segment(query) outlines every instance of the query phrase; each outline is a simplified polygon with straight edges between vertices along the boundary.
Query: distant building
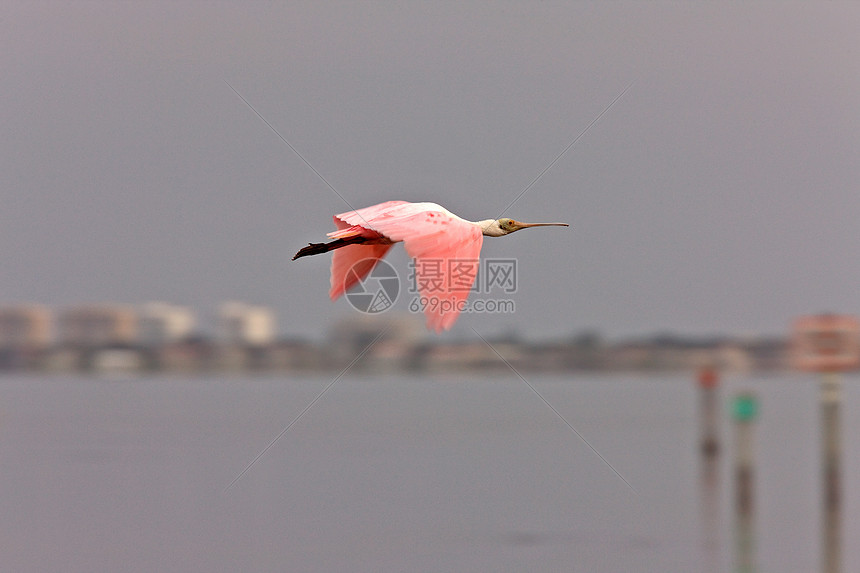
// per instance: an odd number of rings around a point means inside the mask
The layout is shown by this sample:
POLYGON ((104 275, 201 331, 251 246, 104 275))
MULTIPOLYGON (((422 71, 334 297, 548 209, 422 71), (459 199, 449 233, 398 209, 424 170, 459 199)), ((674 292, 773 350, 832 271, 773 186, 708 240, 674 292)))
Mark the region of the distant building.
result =
POLYGON ((506 368, 505 364, 493 350, 496 346, 491 347, 481 340, 476 341, 442 342, 434 344, 423 354, 421 368, 428 371, 461 371, 494 368, 506 368))
POLYGON ((275 337, 275 318, 271 310, 265 307, 249 305, 241 302, 228 302, 221 305, 219 312, 219 338, 224 344, 242 346, 263 346, 272 343, 275 337))
POLYGON ((47 347, 52 342, 52 319, 51 312, 46 308, 40 305, 33 304, 31 305, 19 305, 0 307, 0 349, 38 349, 47 347))
POLYGON ((213 354, 211 344, 201 339, 187 338, 181 341, 158 347, 150 357, 150 367, 161 371, 182 371, 186 372, 202 370, 207 368, 212 364, 211 360, 213 354))
POLYGON ((271 369, 282 370, 319 370, 329 366, 324 359, 321 347, 306 340, 282 340, 273 345, 268 352, 266 366, 271 369))
POLYGON ((173 305, 162 302, 153 302, 142 305, 138 320, 138 341, 145 346, 162 346, 182 341, 190 336, 195 326, 195 317, 192 311, 186 307, 173 305))
POLYGON ((336 323, 330 335, 327 347, 328 363, 337 367, 344 366, 360 354, 364 354, 361 363, 356 366, 372 369, 390 369, 396 367, 407 367, 418 344, 423 337, 423 324, 420 318, 412 315, 394 314, 382 316, 361 314, 351 316, 336 323))
POLYGON ((130 373, 139 371, 143 364, 140 352, 138 350, 127 348, 113 349, 109 348, 96 351, 89 359, 87 369, 95 372, 106 373, 130 373))
POLYGON ((96 347, 118 345, 128 345, 135 342, 137 333, 137 315, 132 308, 119 305, 98 304, 73 307, 63 310, 59 315, 57 327, 60 343, 66 346, 87 347, 96 347))

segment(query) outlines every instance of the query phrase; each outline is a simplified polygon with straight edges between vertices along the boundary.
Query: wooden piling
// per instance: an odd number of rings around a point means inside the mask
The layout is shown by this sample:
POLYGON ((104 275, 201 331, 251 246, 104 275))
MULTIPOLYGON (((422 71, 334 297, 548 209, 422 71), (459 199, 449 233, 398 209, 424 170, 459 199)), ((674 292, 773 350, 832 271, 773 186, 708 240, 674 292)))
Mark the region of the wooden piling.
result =
POLYGON ((704 457, 713 457, 717 455, 720 449, 719 430, 720 407, 718 394, 719 380, 718 374, 715 368, 709 366, 703 368, 699 371, 698 378, 700 409, 700 451, 704 457))
POLYGON ((703 556, 702 573, 717 573, 723 570, 720 558, 720 472, 719 461, 720 441, 719 434, 721 411, 718 389, 719 381, 717 370, 710 365, 706 365, 698 371, 697 377, 699 428, 698 444, 700 455, 700 507, 702 528, 701 532, 703 556))
POLYGON ((839 573, 841 569, 841 447, 840 424, 841 389, 842 383, 840 375, 836 373, 825 373, 822 377, 820 391, 822 446, 822 569, 822 573, 839 573))
POLYGON ((732 410, 735 432, 735 454, 734 467, 735 489, 735 570, 739 573, 751 573, 755 572, 754 497, 755 466, 754 449, 754 422, 758 414, 758 401, 754 394, 746 392, 737 395, 734 400, 732 410))

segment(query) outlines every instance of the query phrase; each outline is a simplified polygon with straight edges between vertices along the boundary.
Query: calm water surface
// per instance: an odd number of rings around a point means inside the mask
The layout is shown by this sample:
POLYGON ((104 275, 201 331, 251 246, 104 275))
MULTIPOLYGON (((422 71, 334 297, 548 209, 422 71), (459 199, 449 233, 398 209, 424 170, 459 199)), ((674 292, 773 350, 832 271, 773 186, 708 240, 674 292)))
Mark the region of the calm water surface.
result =
MULTIPOLYGON (((331 381, 330 377, 103 378, 12 376, 0 377, 0 542, 4 570, 24 572, 162 571, 419 572, 460 571, 704 572, 733 570, 734 545, 730 473, 732 427, 723 423, 724 450, 715 487, 704 490, 697 449, 697 390, 687 377, 600 376, 526 377, 556 410, 631 484, 633 490, 518 378, 498 372, 486 377, 343 377, 230 488, 225 489, 331 381)), ((760 571, 806 572, 819 570, 818 390, 814 376, 796 376, 726 380, 722 390, 725 402, 736 389, 753 389, 762 399, 762 415, 756 430, 758 461, 755 555, 760 571)), ((846 380, 843 414, 845 502, 843 571, 860 571, 860 549, 849 540, 860 538, 860 458, 855 438, 860 432, 860 379, 846 380)))

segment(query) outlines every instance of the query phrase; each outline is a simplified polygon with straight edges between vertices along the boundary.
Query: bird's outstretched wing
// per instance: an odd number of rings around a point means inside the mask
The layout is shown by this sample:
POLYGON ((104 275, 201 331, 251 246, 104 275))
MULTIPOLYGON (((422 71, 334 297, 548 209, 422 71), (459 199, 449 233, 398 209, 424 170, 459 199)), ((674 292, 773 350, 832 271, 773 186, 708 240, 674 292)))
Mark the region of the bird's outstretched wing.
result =
MULTIPOLYGON (((414 284, 420 296, 418 302, 424 310, 428 327, 438 332, 451 328, 462 310, 479 271, 479 258, 483 237, 479 226, 454 215, 439 205, 431 203, 414 203, 393 201, 337 215, 335 220, 340 230, 356 227, 379 234, 393 242, 403 241, 408 255, 414 259, 414 284)), ((332 266, 332 299, 338 296, 368 273, 388 250, 391 245, 355 245, 336 250, 332 266), (373 259, 358 270, 364 272, 348 286, 335 288, 346 283, 350 263, 355 264, 365 258, 373 259)))
MULTIPOLYGON (((333 254, 331 269, 330 289, 329 293, 331 300, 336 300, 357 283, 366 277, 391 248, 392 244, 372 244, 370 245, 353 245, 335 250, 333 254)), ((327 235, 333 238, 345 238, 353 233, 370 237, 383 235, 373 230, 370 221, 385 217, 388 210, 396 206, 410 203, 403 201, 391 201, 365 208, 336 215, 332 218, 338 230, 327 235)))
MULTIPOLYGON (((393 245, 389 244, 351 245, 334 250, 331 267, 330 299, 334 300, 338 298, 360 281, 364 279, 384 256, 393 245)), ((345 230, 346 234, 334 238, 344 238, 351 233, 367 236, 379 235, 376 232, 350 225, 335 217, 334 221, 340 232, 345 230)), ((339 234, 336 232, 328 234, 331 236, 339 234)))

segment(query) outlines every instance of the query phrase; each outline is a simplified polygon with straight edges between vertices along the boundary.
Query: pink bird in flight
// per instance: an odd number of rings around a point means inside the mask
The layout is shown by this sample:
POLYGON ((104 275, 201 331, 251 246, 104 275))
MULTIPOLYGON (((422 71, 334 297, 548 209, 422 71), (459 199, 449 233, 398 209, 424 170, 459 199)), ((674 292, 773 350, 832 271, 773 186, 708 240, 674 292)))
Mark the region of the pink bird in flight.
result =
POLYGON ((522 223, 509 218, 490 219, 474 222, 463 219, 435 203, 413 203, 402 201, 389 201, 380 204, 335 215, 334 220, 337 230, 327 235, 334 240, 327 243, 311 243, 297 252, 293 259, 332 251, 330 299, 335 300, 368 275, 394 244, 402 241, 408 255, 414 259, 419 291, 423 297, 435 297, 440 304, 425 305, 424 310, 428 327, 438 332, 452 328, 475 280, 475 275, 465 278, 443 271, 450 268, 449 261, 477 266, 484 236, 500 237, 524 228, 543 226, 569 226, 565 223, 522 223), (432 268, 444 269, 441 273, 433 276, 433 281, 421 280, 422 269, 428 261, 440 262, 432 268))

